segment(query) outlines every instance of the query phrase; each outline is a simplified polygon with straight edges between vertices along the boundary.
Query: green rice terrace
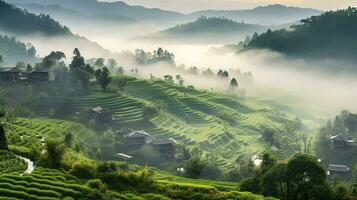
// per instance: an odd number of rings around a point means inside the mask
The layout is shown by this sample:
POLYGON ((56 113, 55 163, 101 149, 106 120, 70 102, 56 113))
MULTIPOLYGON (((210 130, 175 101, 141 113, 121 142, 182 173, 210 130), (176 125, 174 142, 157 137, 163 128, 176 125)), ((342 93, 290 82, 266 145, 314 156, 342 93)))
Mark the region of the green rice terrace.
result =
POLYGON ((117 177, 122 184, 122 189, 100 191, 96 184, 99 180, 94 180, 80 179, 63 170, 36 167, 33 172, 24 174, 26 166, 19 160, 15 161, 16 157, 14 154, 7 151, 0 151, 0 167, 6 166, 6 170, 0 172, 6 172, 0 174, 0 199, 7 200, 59 200, 88 199, 99 199, 104 197, 96 196, 100 192, 104 192, 107 199, 120 200, 127 200, 131 199, 140 200, 165 200, 186 198, 197 199, 215 199, 219 200, 228 199, 239 199, 255 200, 274 199, 265 197, 258 195, 254 195, 248 192, 237 192, 237 183, 222 182, 206 180, 194 180, 175 176, 155 171, 150 184, 150 193, 141 192, 146 189, 136 192, 130 185, 139 183, 134 183, 136 179, 141 179, 143 175, 138 171, 121 170, 117 172, 117 177))
MULTIPOLYGON (((159 79, 151 80, 138 79, 126 76, 119 75, 114 77, 112 88, 103 93, 93 81, 94 88, 87 94, 74 97, 70 100, 55 96, 49 96, 43 99, 40 107, 35 110, 36 116, 48 117, 51 109, 55 110, 62 106, 57 115, 64 119, 72 116, 81 111, 99 106, 110 110, 113 114, 114 119, 113 126, 114 130, 127 126, 139 130, 144 130, 157 138, 173 138, 180 142, 187 144, 191 148, 200 147, 204 153, 214 152, 222 166, 230 167, 238 155, 245 153, 254 155, 263 151, 267 148, 262 138, 260 128, 261 126, 280 127, 285 123, 296 118, 291 114, 285 112, 276 104, 263 98, 239 98, 221 94, 179 86, 159 79), (145 116, 145 108, 153 106, 160 107, 159 112, 154 115, 145 116), (126 86, 120 93, 115 82, 124 79, 128 82, 126 86), (67 102, 71 102, 69 106, 62 107, 67 102)), ((12 125, 18 129, 30 129, 29 133, 22 131, 40 138, 50 132, 56 133, 55 129, 60 129, 59 135, 66 130, 84 136, 89 133, 86 137, 96 137, 91 131, 83 131, 85 127, 69 125, 66 121, 47 121, 43 119, 38 123, 34 120, 21 119, 12 125)), ((284 144, 277 152, 279 159, 285 159, 301 150, 293 145, 284 144)), ((95 145, 88 140, 82 142, 89 141, 89 145, 95 145)))

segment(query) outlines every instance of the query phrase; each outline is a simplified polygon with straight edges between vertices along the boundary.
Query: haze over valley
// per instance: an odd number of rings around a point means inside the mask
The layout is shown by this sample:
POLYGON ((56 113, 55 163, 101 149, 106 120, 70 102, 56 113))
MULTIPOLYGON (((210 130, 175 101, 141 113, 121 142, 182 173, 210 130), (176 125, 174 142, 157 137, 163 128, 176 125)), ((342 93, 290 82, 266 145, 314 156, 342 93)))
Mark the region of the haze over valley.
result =
POLYGON ((205 5, 200 6, 194 1, 175 7, 162 1, 145 2, 140 0, 121 1, 75 0, 0 0, 0 199, 110 199, 167 200, 171 199, 194 200, 226 200, 230 199, 269 200, 354 200, 357 196, 357 92, 357 39, 357 11, 352 2, 295 1, 282 4, 278 1, 225 1, 207 0, 205 5))

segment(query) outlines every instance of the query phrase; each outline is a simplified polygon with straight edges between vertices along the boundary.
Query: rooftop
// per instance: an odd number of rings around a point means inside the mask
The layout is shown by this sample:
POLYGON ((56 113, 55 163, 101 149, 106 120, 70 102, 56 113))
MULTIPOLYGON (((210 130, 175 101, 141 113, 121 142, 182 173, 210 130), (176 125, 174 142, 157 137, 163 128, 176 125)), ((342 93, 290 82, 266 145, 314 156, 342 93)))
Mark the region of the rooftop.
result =
POLYGON ((153 145, 159 145, 172 144, 176 144, 176 141, 172 138, 168 138, 170 139, 154 139, 152 142, 153 145))
POLYGON ((128 127, 125 127, 121 129, 116 131, 115 133, 117 134, 124 135, 134 132, 136 131, 128 127))
POLYGON ((124 137, 127 137, 125 138, 129 137, 133 138, 138 137, 150 137, 152 136, 148 133, 142 130, 140 131, 135 131, 125 135, 124 137))
POLYGON ((350 168, 344 165, 338 165, 330 164, 327 170, 329 171, 338 172, 349 172, 350 170, 350 168))
POLYGON ((132 156, 122 153, 115 153, 114 156, 119 158, 130 159, 132 158, 132 156))

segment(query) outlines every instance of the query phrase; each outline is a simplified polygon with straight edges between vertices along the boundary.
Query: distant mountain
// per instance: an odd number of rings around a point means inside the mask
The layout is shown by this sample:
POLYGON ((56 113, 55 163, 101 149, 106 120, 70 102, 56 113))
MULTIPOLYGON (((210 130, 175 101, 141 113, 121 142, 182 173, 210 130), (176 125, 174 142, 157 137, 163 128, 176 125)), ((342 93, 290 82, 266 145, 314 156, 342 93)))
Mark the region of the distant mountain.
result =
POLYGON ((68 27, 63 26, 56 21, 51 18, 47 15, 37 15, 30 13, 25 10, 20 9, 12 5, 0 0, 0 28, 5 31, 11 32, 15 32, 19 34, 39 33, 52 36, 57 35, 68 35, 72 34, 68 27))
MULTIPOLYGON (((113 20, 114 19, 123 20, 123 18, 129 19, 133 19, 139 21, 167 21, 176 20, 185 16, 180 13, 176 12, 163 10, 155 8, 148 8, 141 6, 133 6, 129 5, 124 2, 120 1, 112 2, 102 2, 95 0, 36 0, 7 0, 8 2, 13 3, 20 6, 28 7, 28 4, 35 4, 45 6, 54 5, 58 5, 65 9, 78 12, 90 16, 100 16, 109 19, 113 20)), ((61 10, 56 14, 60 14, 61 10)), ((53 10, 52 13, 56 11, 57 10, 53 10)), ((41 11, 49 12, 45 10, 41 11)))
POLYGON ((323 11, 313 9, 305 8, 293 7, 289 7, 282 5, 277 4, 273 5, 258 7, 253 9, 245 10, 205 10, 192 13, 189 16, 193 18, 196 18, 200 16, 215 17, 225 17, 237 21, 243 21, 246 23, 266 25, 276 25, 294 22, 299 20, 305 18, 315 15, 320 15, 323 11))
POLYGON ((75 48, 83 49, 86 51, 94 50, 101 56, 103 56, 110 53, 110 51, 106 50, 98 44, 78 35, 73 34, 70 29, 51 18, 49 15, 37 15, 16 7, 1 0, 0 1, 0 32, 4 35, 14 36, 20 40, 32 43, 36 48, 38 50, 45 49, 45 51, 41 53, 48 53, 53 50, 59 50, 70 52, 75 48), (68 47, 65 50, 64 46, 68 47))
MULTIPOLYGON (((319 16, 312 17, 302 20, 300 24, 291 26, 290 29, 282 29, 275 31, 268 30, 266 33, 264 33, 253 39, 245 49, 245 50, 258 49, 268 49, 282 53, 291 56, 314 60, 319 59, 325 59, 340 60, 344 62, 350 61, 357 62, 356 51, 357 53, 357 42, 356 38, 357 34, 357 8, 349 8, 344 10, 332 11, 327 12, 319 16)), ((346 68, 345 64, 341 69, 346 68)), ((352 69, 357 72, 357 68, 352 69)))
POLYGON ((151 38, 158 40, 163 40, 172 41, 176 40, 190 42, 212 42, 216 43, 229 42, 237 42, 242 39, 248 35, 251 35, 256 32, 260 33, 266 31, 268 27, 253 24, 239 23, 229 19, 221 17, 206 17, 202 16, 196 20, 196 21, 184 24, 178 25, 163 31, 158 32, 157 34, 151 36, 151 38))
POLYGON ((109 15, 105 14, 97 15, 93 15, 90 13, 80 12, 78 11, 65 8, 60 5, 57 4, 45 5, 35 3, 27 4, 29 3, 25 4, 16 4, 16 5, 33 13, 40 14, 47 14, 51 16, 53 18, 60 21, 64 22, 77 21, 90 23, 97 22, 104 22, 102 21, 109 22, 113 22, 124 23, 133 22, 134 20, 130 18, 119 15, 120 14, 114 15, 109 15))

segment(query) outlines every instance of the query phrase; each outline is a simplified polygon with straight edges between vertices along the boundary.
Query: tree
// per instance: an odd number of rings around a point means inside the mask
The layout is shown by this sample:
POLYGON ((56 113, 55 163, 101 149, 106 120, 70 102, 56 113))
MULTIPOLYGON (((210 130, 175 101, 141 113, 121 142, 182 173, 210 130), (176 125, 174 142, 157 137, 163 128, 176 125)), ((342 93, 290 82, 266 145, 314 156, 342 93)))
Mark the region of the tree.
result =
POLYGON ((229 77, 229 73, 226 71, 225 70, 222 74, 223 79, 224 78, 228 78, 229 77))
POLYGON ((52 139, 48 139, 50 140, 47 140, 45 145, 46 149, 46 161, 47 161, 46 165, 47 165, 54 168, 59 168, 63 159, 65 152, 66 149, 63 143, 57 140, 52 139))
POLYGON ((45 70, 50 69, 55 66, 56 66, 58 62, 62 59, 66 58, 65 54, 63 52, 59 51, 52 51, 49 55, 45 56, 42 62, 38 67, 38 70, 45 70))
POLYGON ((72 146, 73 136, 71 133, 68 133, 65 135, 64 142, 67 147, 71 147, 72 146))
POLYGON ((324 169, 316 159, 310 156, 301 154, 297 154, 286 164, 279 164, 269 170, 264 176, 262 182, 262 194, 269 196, 275 196, 280 198, 283 200, 306 200, 313 199, 312 192, 315 186, 315 190, 317 186, 324 186, 326 183, 326 174, 324 169))
POLYGON ((94 64, 96 66, 100 68, 103 68, 105 66, 104 63, 105 62, 104 58, 100 58, 96 59, 96 60, 94 64))
POLYGON ((271 152, 265 152, 262 157, 262 161, 261 165, 260 169, 261 167, 262 174, 265 174, 267 172, 276 165, 277 161, 276 159, 271 152))
POLYGON ((230 88, 234 89, 238 88, 238 83, 236 79, 234 78, 233 78, 230 83, 230 88))
POLYGON ((0 124, 0 150, 7 150, 8 148, 6 135, 5 130, 3 124, 0 124))
POLYGON ((89 82, 91 77, 94 73, 94 69, 88 64, 86 65, 84 61, 84 57, 82 57, 80 52, 79 49, 75 48, 73 52, 74 55, 71 62, 69 66, 71 72, 75 83, 79 80, 81 83, 83 89, 88 89, 89 85, 89 82))
POLYGON ((120 91, 124 91, 125 88, 127 84, 127 80, 124 79, 120 79, 117 81, 117 85, 120 91))
POLYGON ((107 64, 110 70, 113 70, 117 65, 117 64, 116 60, 111 58, 112 59, 108 59, 107 64))
POLYGON ((97 81, 101 86, 104 91, 105 91, 107 87, 111 82, 110 72, 107 67, 103 67, 103 71, 102 69, 98 69, 95 73, 95 76, 97 81))
POLYGON ((25 63, 21 61, 19 61, 18 63, 17 61, 15 68, 21 70, 27 69, 26 68, 26 63, 25 63))
POLYGON ((194 178, 198 178, 200 177, 204 167, 205 167, 205 165, 204 161, 201 160, 201 157, 197 156, 193 156, 190 160, 189 159, 185 166, 185 171, 188 177, 194 178))

